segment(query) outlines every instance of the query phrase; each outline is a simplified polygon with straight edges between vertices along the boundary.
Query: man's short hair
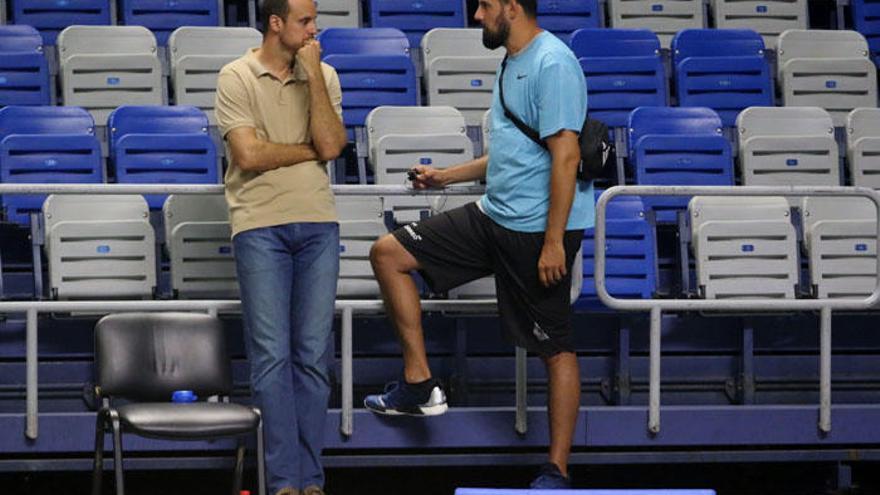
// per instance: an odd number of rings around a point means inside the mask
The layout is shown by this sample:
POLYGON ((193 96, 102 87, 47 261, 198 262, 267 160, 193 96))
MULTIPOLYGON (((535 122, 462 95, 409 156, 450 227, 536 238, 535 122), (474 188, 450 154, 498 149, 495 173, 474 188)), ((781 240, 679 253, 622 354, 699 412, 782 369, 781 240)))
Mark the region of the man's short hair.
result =
MULTIPOLYGON (((529 17, 533 19, 537 17, 537 0, 514 0, 521 5, 524 11, 529 17)), ((513 0, 501 0, 501 1, 506 4, 508 3, 513 0)))
POLYGON ((269 30, 269 20, 272 15, 276 15, 285 21, 290 11, 288 0, 262 0, 260 3, 260 19, 262 23, 262 31, 265 35, 269 30))

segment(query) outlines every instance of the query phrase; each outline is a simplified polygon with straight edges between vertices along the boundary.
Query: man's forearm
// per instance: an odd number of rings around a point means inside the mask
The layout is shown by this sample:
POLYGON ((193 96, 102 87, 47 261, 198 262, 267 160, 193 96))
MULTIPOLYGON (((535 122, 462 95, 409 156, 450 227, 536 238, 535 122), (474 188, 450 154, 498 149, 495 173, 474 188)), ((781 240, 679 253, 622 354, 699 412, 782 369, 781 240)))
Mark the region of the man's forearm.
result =
POLYGON ((260 139, 256 139, 248 145, 248 149, 240 160, 233 159, 238 167, 246 171, 263 172, 297 164, 318 160, 318 153, 310 144, 284 144, 274 143, 260 139))
POLYGON ((319 69, 315 75, 309 76, 310 104, 310 130, 314 148, 322 160, 331 160, 337 158, 347 143, 347 137, 345 129, 330 100, 323 75, 319 69))
POLYGON ((488 155, 484 155, 483 157, 448 168, 443 171, 443 181, 445 185, 462 182, 466 182, 485 179, 488 161, 488 155))
POLYGON ((566 228, 575 193, 576 173, 578 160, 568 157, 554 157, 551 170, 550 201, 545 236, 545 242, 562 242, 566 228))

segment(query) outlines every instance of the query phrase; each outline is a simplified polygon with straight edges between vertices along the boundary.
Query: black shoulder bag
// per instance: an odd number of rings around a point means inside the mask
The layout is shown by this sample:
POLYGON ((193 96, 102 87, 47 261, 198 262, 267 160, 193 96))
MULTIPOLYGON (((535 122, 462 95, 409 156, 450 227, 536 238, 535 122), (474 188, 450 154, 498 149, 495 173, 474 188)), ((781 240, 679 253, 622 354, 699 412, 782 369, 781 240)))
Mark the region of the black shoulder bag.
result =
MULTIPOLYGON (((608 127, 604 123, 587 117, 579 136, 579 141, 581 153, 581 162, 578 167, 577 178, 584 181, 589 181, 602 176, 607 165, 615 161, 615 152, 614 147, 608 137, 609 133, 608 127)), ((545 149, 549 149, 546 143, 541 137, 539 133, 530 127, 511 112, 505 103, 503 85, 503 80, 507 62, 507 55, 502 61, 499 85, 499 99, 505 115, 520 131, 537 144, 545 149)))

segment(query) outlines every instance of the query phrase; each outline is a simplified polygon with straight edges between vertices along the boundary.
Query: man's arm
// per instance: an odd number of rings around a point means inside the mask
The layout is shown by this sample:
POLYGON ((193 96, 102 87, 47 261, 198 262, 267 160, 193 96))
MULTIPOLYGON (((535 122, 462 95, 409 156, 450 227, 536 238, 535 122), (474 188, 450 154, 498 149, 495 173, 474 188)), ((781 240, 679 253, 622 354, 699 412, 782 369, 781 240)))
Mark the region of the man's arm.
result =
POLYGON ((319 159, 319 155, 311 145, 305 144, 279 144, 259 139, 253 127, 238 127, 228 132, 226 136, 232 156, 232 163, 243 171, 258 172, 263 172, 283 167, 290 166, 319 159))
POLYGON ((577 133, 569 130, 564 130, 546 139, 552 160, 550 187, 550 202, 545 233, 544 243, 538 265, 539 279, 546 288, 559 282, 566 275, 565 254, 563 239, 575 193, 577 168, 580 161, 580 148, 577 133))
MULTIPOLYGON (((310 129, 313 146, 317 153, 319 159, 325 161, 332 160, 339 156, 347 143, 347 137, 345 129, 333 105, 322 70, 320 59, 321 49, 318 41, 314 40, 308 42, 296 52, 296 64, 301 64, 308 78, 310 97, 310 129)), ((338 87, 338 79, 333 82, 338 87)))
POLYGON ((420 165, 412 168, 417 174, 413 183, 414 188, 421 189, 443 187, 454 183, 465 182, 480 180, 485 178, 488 161, 488 155, 483 155, 485 156, 444 169, 439 169, 420 165))

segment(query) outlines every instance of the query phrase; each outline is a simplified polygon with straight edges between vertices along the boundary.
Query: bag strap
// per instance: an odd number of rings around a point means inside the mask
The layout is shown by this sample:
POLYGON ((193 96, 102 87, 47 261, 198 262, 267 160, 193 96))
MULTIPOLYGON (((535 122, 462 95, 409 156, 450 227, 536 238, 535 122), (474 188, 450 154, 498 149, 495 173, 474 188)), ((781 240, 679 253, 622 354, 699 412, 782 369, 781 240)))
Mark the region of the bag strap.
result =
POLYGON ((499 98, 505 117, 509 119, 519 130, 533 141, 544 149, 548 149, 546 142, 540 138, 540 134, 526 124, 512 113, 507 106, 504 97, 503 81, 508 57, 506 54, 501 65, 501 71, 499 83, 499 98))

